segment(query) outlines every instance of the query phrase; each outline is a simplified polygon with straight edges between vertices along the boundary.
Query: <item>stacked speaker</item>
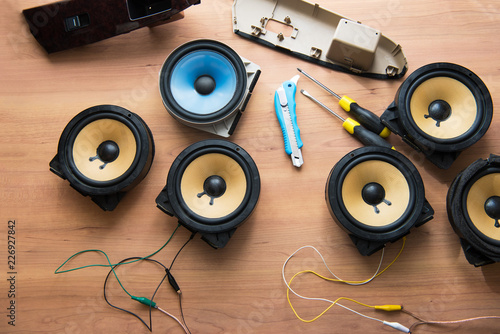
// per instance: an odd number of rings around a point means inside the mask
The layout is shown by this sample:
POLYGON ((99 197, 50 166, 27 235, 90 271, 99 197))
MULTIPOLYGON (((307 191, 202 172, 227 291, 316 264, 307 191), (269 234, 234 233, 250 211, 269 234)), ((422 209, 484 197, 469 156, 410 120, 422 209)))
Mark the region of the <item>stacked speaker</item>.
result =
POLYGON ((480 266, 500 261, 500 156, 491 155, 487 160, 480 159, 471 164, 456 177, 450 186, 447 197, 447 208, 449 220, 455 232, 459 236, 464 253, 468 261, 475 266, 480 266))
POLYGON ((238 145, 224 140, 204 140, 190 146, 180 153, 174 161, 167 176, 166 185, 156 199, 157 207, 171 216, 175 216, 184 227, 193 232, 199 232, 203 240, 215 248, 221 248, 225 246, 238 227, 245 222, 256 206, 260 192, 260 179, 257 167, 249 154, 238 145))
POLYGON ((260 67, 253 63, 241 57, 233 50, 225 44, 212 40, 196 40, 182 45, 173 51, 165 61, 160 73, 160 91, 165 108, 178 121, 188 126, 225 137, 229 137, 234 132, 239 120, 247 105, 260 74, 260 67))
POLYGON ((395 241, 408 234, 411 228, 420 226, 433 218, 434 211, 425 198, 425 192, 423 183, 418 171, 412 163, 400 153, 390 149, 379 147, 363 147, 355 150, 347 154, 333 167, 327 180, 325 192, 327 205, 334 219, 348 233, 361 255, 370 255, 384 247, 386 243, 395 241))
POLYGON ((435 63, 421 67, 409 76, 400 87, 396 94, 395 100, 381 116, 382 121, 392 132, 401 136, 405 142, 417 150, 423 152, 430 161, 439 167, 444 169, 449 168, 461 152, 479 140, 486 132, 492 120, 493 110, 492 100, 488 89, 478 76, 469 70, 459 65, 448 63, 435 63))
POLYGON ((88 196, 104 210, 113 210, 127 191, 136 186, 148 173, 154 158, 154 144, 152 135, 146 123, 137 115, 121 107, 110 105, 100 105, 86 109, 74 117, 67 125, 62 133, 59 141, 57 153, 50 163, 50 170, 62 178, 68 180, 71 186, 83 195, 88 196))

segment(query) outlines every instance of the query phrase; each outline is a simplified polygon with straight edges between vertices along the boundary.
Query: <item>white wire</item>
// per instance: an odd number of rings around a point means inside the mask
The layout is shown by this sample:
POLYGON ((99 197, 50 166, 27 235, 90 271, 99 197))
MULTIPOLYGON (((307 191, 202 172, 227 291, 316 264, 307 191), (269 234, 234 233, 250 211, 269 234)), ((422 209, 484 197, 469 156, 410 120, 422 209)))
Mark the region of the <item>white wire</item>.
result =
POLYGON ((176 321, 183 329, 186 334, 188 334, 188 331, 186 327, 180 322, 178 318, 168 312, 164 310, 159 307, 156 307, 159 311, 167 315, 176 321))
POLYGON ((285 277, 285 268, 288 263, 293 256, 298 252, 306 248, 310 248, 314 250, 319 255, 328 271, 337 279, 346 284, 353 285, 361 285, 366 284, 372 281, 378 274, 381 268, 383 261, 385 248, 382 249, 381 258, 377 269, 375 273, 371 278, 360 283, 350 283, 345 281, 341 279, 332 272, 326 263, 325 259, 319 251, 313 246, 308 245, 299 248, 293 253, 287 259, 284 263, 282 269, 282 277, 284 282, 288 289, 295 295, 300 298, 307 300, 323 301, 328 303, 337 305, 343 308, 361 316, 373 320, 378 321, 383 323, 383 320, 371 317, 358 312, 333 301, 328 299, 322 298, 309 297, 303 296, 293 290, 288 283, 285 277))
POLYGON ((335 304, 337 305, 356 314, 357 314, 368 319, 378 321, 384 323, 384 321, 373 317, 368 316, 356 311, 345 306, 341 304, 337 303, 335 304))
MULTIPOLYGON (((314 250, 320 257, 325 266, 330 273, 337 279, 341 281, 346 284, 353 285, 362 285, 366 284, 370 282, 376 277, 380 270, 383 262, 384 256, 385 248, 383 248, 381 254, 381 258, 377 269, 375 273, 371 278, 360 283, 353 283, 347 282, 344 280, 340 278, 331 271, 324 258, 320 252, 313 246, 308 245, 299 248, 291 255, 286 260, 283 265, 282 272, 283 278, 286 285, 288 286, 284 273, 285 267, 286 265, 294 255, 303 249, 308 248, 310 248, 314 250)), ((291 288, 288 289, 292 290, 291 288)))

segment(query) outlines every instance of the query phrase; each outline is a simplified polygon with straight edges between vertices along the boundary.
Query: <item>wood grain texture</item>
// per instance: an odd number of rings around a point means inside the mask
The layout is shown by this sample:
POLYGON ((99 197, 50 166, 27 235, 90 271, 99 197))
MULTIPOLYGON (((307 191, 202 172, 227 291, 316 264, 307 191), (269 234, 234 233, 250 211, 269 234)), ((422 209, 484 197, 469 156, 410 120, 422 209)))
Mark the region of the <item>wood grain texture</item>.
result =
MULTIPOLYGON (((174 48, 193 39, 210 38, 226 43, 242 56, 262 66, 262 74, 248 106, 231 140, 244 148, 253 157, 260 171, 262 188, 259 202, 251 218, 238 229, 226 248, 215 251, 196 237, 179 256, 172 271, 183 292, 184 315, 192 333, 396 333, 391 329, 336 307, 310 325, 297 320, 286 302, 286 290, 281 278, 281 267, 285 259, 300 246, 313 245, 322 252, 336 274, 347 279, 362 279, 372 276, 380 256, 361 257, 345 233, 332 221, 323 194, 328 173, 337 161, 360 144, 341 129, 339 122, 298 93, 297 112, 303 140, 304 166, 295 169, 284 152, 281 131, 274 114, 273 95, 279 84, 295 75, 299 66, 338 93, 346 94, 380 115, 391 102, 402 80, 382 81, 336 72, 285 55, 232 34, 231 1, 206 0, 186 11, 184 19, 151 29, 143 29, 90 45, 48 56, 30 34, 21 13, 23 9, 48 4, 46 0, 5 0, 0 15, 0 61, 2 72, 0 79, 0 255, 0 333, 145 333, 149 332, 136 318, 107 306, 101 294, 107 268, 91 268, 55 276, 54 270, 75 252, 93 248, 105 250, 113 263, 130 256, 144 256, 158 249, 174 230, 177 221, 158 210, 154 200, 163 187, 172 161, 188 145, 214 136, 178 124, 164 109, 158 89, 158 74, 163 61, 174 48), (150 173, 141 184, 129 192, 113 212, 104 212, 48 170, 49 161, 55 156, 60 134, 71 118, 84 109, 99 104, 116 104, 139 114, 152 130, 157 151, 150 173), (16 219, 16 327, 8 325, 7 220, 16 219)), ((370 304, 402 304, 425 319, 448 320, 487 315, 500 315, 500 264, 476 268, 468 264, 447 219, 445 201, 448 187, 457 173, 476 160, 500 151, 500 121, 495 115, 490 129, 483 139, 464 152, 449 170, 439 170, 393 135, 389 140, 417 166, 425 183, 427 198, 435 210, 435 219, 410 233, 404 253, 391 269, 366 286, 354 287, 328 283, 306 275, 297 280, 296 290, 304 295, 328 298, 348 296, 370 304)), ((442 61, 458 63, 477 73, 488 87, 497 106, 500 94, 500 7, 493 2, 480 0, 451 1, 370 0, 345 2, 318 0, 319 5, 376 28, 401 45, 409 63, 409 73, 428 63, 442 61)), ((134 294, 150 296, 164 273, 149 262, 118 268, 124 284, 134 294)), ((498 321, 489 320, 459 325, 418 327, 415 333, 500 333, 498 321)), ((307 250, 292 260, 287 271, 288 279, 298 270, 313 269, 326 273, 317 256, 307 250)), ((153 258, 168 265, 190 233, 181 227, 171 243, 153 258)), ((145 318, 148 310, 129 299, 114 282, 109 286, 112 302, 136 310, 145 318)), ((155 298, 160 306, 180 316, 176 294, 165 284, 155 298)), ((154 311, 153 332, 183 333, 181 328, 171 319, 154 311)), ((334 99, 303 76, 298 85, 341 112, 334 99)), ((299 313, 307 318, 315 316, 326 305, 293 299, 299 313)), ((410 325, 414 320, 403 314, 384 314, 352 306, 369 315, 410 325)), ((69 263, 70 267, 105 261, 102 256, 88 253, 69 263)), ((386 263, 396 255, 401 242, 387 246, 386 263)))

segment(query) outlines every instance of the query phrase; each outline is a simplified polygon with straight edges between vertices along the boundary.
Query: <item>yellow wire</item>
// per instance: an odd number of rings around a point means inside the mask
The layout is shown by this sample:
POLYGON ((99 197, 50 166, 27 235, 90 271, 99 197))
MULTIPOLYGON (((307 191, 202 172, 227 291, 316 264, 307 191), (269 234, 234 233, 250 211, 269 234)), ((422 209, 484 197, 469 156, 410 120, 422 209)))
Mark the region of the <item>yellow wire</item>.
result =
MULTIPOLYGON (((325 280, 335 282, 340 282, 348 284, 360 284, 365 283, 369 281, 374 278, 378 277, 393 265, 402 253, 405 246, 406 238, 407 237, 403 237, 403 243, 401 248, 399 252, 391 263, 386 266, 383 270, 378 273, 372 278, 361 281, 350 281, 339 279, 335 279, 326 277, 314 271, 310 270, 304 270, 297 273, 289 280, 288 286, 291 287, 292 281, 299 275, 306 273, 311 273, 325 280)), ((372 308, 377 308, 374 306, 368 305, 347 297, 339 297, 317 316, 315 318, 308 320, 301 318, 293 306, 289 294, 290 290, 291 289, 287 288, 287 300, 292 310, 297 318, 303 322, 310 323, 316 320, 322 316, 340 300, 347 300, 358 304, 365 307, 372 308)))

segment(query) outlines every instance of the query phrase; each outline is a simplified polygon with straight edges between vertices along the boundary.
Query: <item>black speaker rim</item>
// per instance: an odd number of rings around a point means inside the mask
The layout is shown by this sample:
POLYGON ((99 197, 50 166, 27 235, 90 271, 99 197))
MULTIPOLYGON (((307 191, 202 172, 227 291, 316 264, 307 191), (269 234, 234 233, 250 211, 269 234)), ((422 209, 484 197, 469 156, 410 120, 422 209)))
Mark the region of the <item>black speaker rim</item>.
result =
POLYGON ((475 73, 460 65, 451 63, 433 63, 424 66, 418 69, 409 76, 403 83, 398 90, 395 101, 399 111, 399 115, 402 126, 412 139, 431 149, 444 152, 449 152, 460 151, 472 145, 482 138, 487 131, 491 123, 493 115, 493 104, 491 96, 485 84, 475 73), (471 90, 476 100, 477 109, 478 115, 472 127, 465 133, 455 138, 447 139, 443 139, 430 136, 419 128, 416 124, 411 115, 410 103, 414 90, 424 81, 436 77, 441 77, 443 76, 452 78, 459 81, 471 90))
POLYGON ((127 126, 134 136, 136 143, 136 150, 139 150, 141 146, 139 133, 136 128, 132 127, 128 119, 121 117, 113 113, 107 112, 103 112, 103 113, 91 115, 82 122, 77 123, 69 135, 68 140, 68 145, 66 145, 66 155, 68 158, 68 163, 73 175, 81 181, 89 185, 97 187, 106 187, 120 182, 129 176, 138 163, 140 155, 136 155, 131 165, 126 172, 121 175, 117 178, 107 181, 98 181, 90 179, 80 172, 74 163, 73 154, 73 145, 77 136, 85 126, 95 121, 103 119, 110 119, 119 121, 127 126))
POLYGON ((148 173, 154 158, 154 143, 151 131, 145 122, 136 114, 124 108, 113 105, 98 105, 86 109, 75 116, 67 125, 61 135, 58 146, 58 154, 64 176, 67 178, 71 185, 84 194, 93 195, 107 195, 112 194, 132 188, 140 182, 148 173), (72 151, 74 140, 81 129, 92 122, 100 119, 113 119, 121 122, 127 126, 133 134, 136 141, 136 155, 133 162, 126 172, 113 180, 105 181, 99 181, 93 180, 83 175, 75 166, 72 157, 72 151))
POLYGON ((161 96, 166 109, 175 117, 185 122, 196 124, 211 124, 226 118, 232 115, 237 111, 245 96, 247 84, 247 78, 245 66, 240 56, 231 48, 225 44, 214 40, 204 39, 189 42, 180 46, 171 53, 165 61, 160 71, 160 78, 159 83, 161 96), (180 59, 192 52, 206 50, 217 52, 226 58, 233 65, 237 79, 237 84, 235 93, 232 99, 222 108, 212 113, 205 115, 196 114, 181 107, 176 101, 169 87, 170 79, 174 68, 180 59))
MULTIPOLYGON (((448 220, 454 231, 460 239, 468 243, 474 250, 492 261, 496 262, 500 261, 500 247, 494 242, 497 241, 486 236, 481 237, 482 233, 478 234, 475 230, 471 228, 472 222, 466 218, 467 214, 465 209, 466 207, 463 201, 465 188, 469 190, 474 182, 472 182, 478 174, 482 176, 489 174, 491 170, 500 168, 500 157, 492 155, 487 160, 479 159, 471 164, 458 174, 452 182, 448 191, 446 200, 448 220)), ((468 249, 464 248, 464 252, 467 258, 468 249)), ((478 265, 478 264, 470 262, 473 264, 478 265)))
POLYGON ((172 210, 181 223, 186 226, 189 230, 205 233, 216 233, 229 231, 239 226, 250 216, 257 204, 260 191, 260 177, 256 164, 249 154, 241 147, 231 142, 218 139, 208 139, 193 144, 182 151, 173 162, 168 174, 166 187, 168 199, 172 205, 172 210), (198 157, 212 153, 219 153, 228 156, 236 161, 244 171, 247 184, 246 192, 243 200, 237 208, 228 215, 218 218, 208 218, 200 216, 188 208, 182 197, 180 186, 182 176, 187 166, 198 157))
POLYGON ((483 122, 485 110, 484 109, 484 103, 478 103, 476 100, 477 112, 477 116, 472 126, 464 133, 459 136, 453 138, 447 139, 438 138, 431 136, 419 128, 412 117, 411 118, 410 102, 416 89, 424 82, 432 78, 439 77, 446 77, 454 79, 462 83, 472 92, 474 96, 482 96, 480 89, 476 86, 471 85, 470 82, 463 81, 468 78, 461 73, 450 72, 448 71, 439 70, 423 74, 415 79, 414 83, 409 88, 408 93, 408 97, 406 101, 406 105, 404 110, 408 113, 408 119, 412 126, 411 128, 418 132, 422 136, 429 140, 442 144, 452 144, 466 140, 472 135, 477 132, 483 122))
POLYGON ((328 206, 330 212, 335 221, 346 231, 362 239, 376 241, 394 241, 407 234, 410 229, 418 222, 425 199, 425 191, 422 179, 417 169, 404 155, 391 149, 380 147, 362 147, 350 152, 341 159, 332 169, 328 178, 325 192, 328 206), (341 186, 335 186, 342 183, 349 170, 346 169, 361 162, 374 159, 389 163, 398 169, 404 176, 409 186, 410 196, 408 207, 400 218, 391 224, 380 227, 369 226, 358 221, 348 212, 343 203, 341 192, 341 186))
POLYGON ((480 238, 487 243, 495 246, 500 247, 500 240, 493 239, 484 234, 475 226, 470 217, 467 208, 467 199, 469 192, 471 188, 475 183, 477 181, 482 177, 494 173, 500 173, 500 167, 494 167, 492 166, 474 175, 474 177, 467 182, 464 188, 463 193, 461 197, 461 202, 463 206, 463 210, 465 221, 468 227, 480 238))

